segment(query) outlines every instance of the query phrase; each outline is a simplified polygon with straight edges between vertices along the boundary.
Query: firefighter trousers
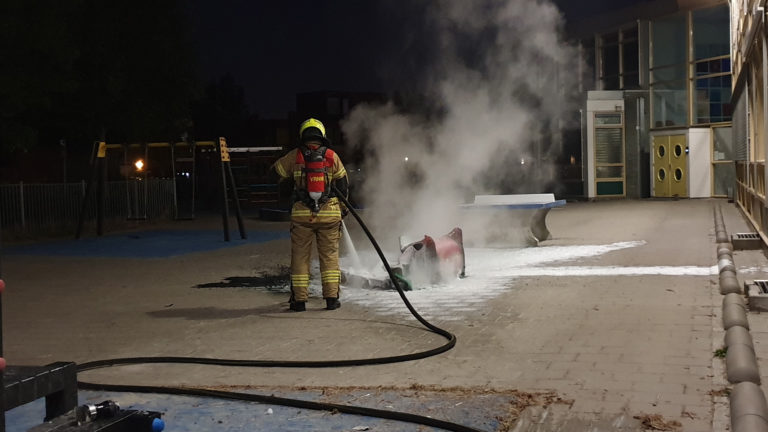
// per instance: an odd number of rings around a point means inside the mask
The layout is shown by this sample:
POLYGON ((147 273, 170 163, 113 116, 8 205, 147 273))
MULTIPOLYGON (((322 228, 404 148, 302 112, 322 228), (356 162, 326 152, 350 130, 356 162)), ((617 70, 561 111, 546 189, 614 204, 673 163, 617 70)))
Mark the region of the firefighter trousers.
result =
POLYGON ((291 282, 292 300, 298 302, 304 302, 308 300, 308 291, 310 276, 310 263, 313 240, 316 240, 320 267, 322 286, 322 293, 324 298, 338 298, 341 275, 339 264, 339 243, 341 236, 341 222, 337 220, 333 222, 302 222, 292 221, 291 226, 291 282))

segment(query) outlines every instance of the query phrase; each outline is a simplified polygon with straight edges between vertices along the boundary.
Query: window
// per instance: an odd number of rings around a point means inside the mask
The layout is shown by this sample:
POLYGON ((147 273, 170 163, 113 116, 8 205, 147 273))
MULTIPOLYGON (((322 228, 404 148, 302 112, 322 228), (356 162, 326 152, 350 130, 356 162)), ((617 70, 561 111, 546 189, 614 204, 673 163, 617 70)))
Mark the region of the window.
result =
POLYGON ((681 14, 655 20, 652 23, 652 55, 653 67, 666 66, 676 64, 683 64, 687 62, 686 48, 687 30, 686 15, 681 14))
POLYGON ((680 14, 655 20, 651 24, 651 85, 652 123, 654 127, 687 126, 688 122, 688 95, 686 66, 688 61, 686 52, 687 14, 680 14))
POLYGON ((599 47, 599 76, 603 90, 635 89, 639 87, 639 56, 638 33, 637 27, 620 31, 604 34, 598 39, 599 47))
POLYGON ((652 84, 651 89, 652 104, 653 108, 652 115, 654 128, 687 125, 687 109, 688 105, 685 81, 671 81, 652 84))
POLYGON ((639 89, 639 54, 638 31, 637 27, 623 31, 621 40, 622 54, 622 89, 639 89))
POLYGON ((693 34, 694 58, 697 60, 729 55, 730 27, 730 21, 728 4, 715 7, 693 11, 692 15, 693 23, 693 34))
POLYGON ((581 90, 589 88, 589 89, 596 88, 595 75, 596 56, 595 39, 594 37, 588 38, 581 41, 580 56, 582 60, 582 64, 592 66, 581 72, 582 86, 581 90))
POLYGON ((695 98, 696 115, 695 122, 698 124, 730 121, 732 117, 732 105, 730 104, 731 94, 731 76, 729 75, 695 78, 695 98))
POLYGON ((727 4, 716 7, 694 11, 692 15, 694 57, 692 86, 694 94, 694 124, 700 124, 713 123, 730 121, 732 117, 731 92, 731 63, 729 53, 729 12, 727 4))
POLYGON ((619 74, 620 66, 619 61, 620 59, 618 37, 618 33, 610 33, 603 35, 600 39, 600 78, 603 90, 616 90, 620 89, 620 83, 619 74))

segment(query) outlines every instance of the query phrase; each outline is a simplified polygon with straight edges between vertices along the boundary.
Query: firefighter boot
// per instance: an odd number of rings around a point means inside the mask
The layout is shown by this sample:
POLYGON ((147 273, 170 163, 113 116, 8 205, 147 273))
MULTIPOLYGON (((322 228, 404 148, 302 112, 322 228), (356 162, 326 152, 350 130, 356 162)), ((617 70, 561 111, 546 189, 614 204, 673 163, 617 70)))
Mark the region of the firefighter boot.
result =
POLYGON ((289 309, 296 312, 302 312, 306 310, 306 306, 305 302, 292 301, 290 304, 289 309))
POLYGON ((301 301, 297 301, 295 300, 293 295, 292 294, 289 300, 289 309, 296 312, 302 312, 306 310, 306 302, 301 301))
POLYGON ((341 305, 340 301, 336 298, 325 298, 326 304, 326 309, 329 310, 333 310, 338 309, 341 305))

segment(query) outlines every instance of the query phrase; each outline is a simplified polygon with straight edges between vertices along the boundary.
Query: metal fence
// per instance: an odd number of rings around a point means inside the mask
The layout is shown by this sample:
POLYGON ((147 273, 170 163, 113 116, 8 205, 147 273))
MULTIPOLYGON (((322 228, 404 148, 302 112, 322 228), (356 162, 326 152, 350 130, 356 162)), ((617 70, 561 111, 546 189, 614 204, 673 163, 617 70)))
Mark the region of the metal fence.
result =
MULTIPOLYGON (((31 234, 51 232, 75 232, 87 186, 83 182, 60 184, 20 184, 0 185, 0 225, 5 233, 31 234)), ((174 180, 164 179, 150 179, 138 181, 107 182, 104 191, 104 219, 111 222, 135 219, 170 218, 174 216, 174 180)), ((97 188, 94 184, 84 215, 84 219, 86 223, 95 221, 98 198, 97 188)))

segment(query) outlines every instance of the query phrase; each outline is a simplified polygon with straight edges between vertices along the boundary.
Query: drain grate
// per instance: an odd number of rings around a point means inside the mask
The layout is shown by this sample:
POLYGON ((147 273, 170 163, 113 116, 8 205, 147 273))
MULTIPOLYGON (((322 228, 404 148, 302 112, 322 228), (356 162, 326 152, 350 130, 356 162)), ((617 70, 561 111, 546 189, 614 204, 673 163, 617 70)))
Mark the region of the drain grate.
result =
POLYGON ((753 281, 753 283, 758 289, 759 290, 759 294, 768 294, 768 280, 757 280, 753 281))
POLYGON ((740 240, 759 240, 760 236, 756 233, 735 233, 737 234, 733 234, 732 238, 740 240))
POLYGON ((752 232, 750 233, 736 233, 731 235, 731 242, 733 246, 734 250, 757 250, 762 248, 763 244, 761 236, 756 232, 752 232))
POLYGON ((751 282, 745 282, 744 290, 747 297, 747 304, 750 310, 764 312, 768 312, 768 280, 755 280, 751 282))

